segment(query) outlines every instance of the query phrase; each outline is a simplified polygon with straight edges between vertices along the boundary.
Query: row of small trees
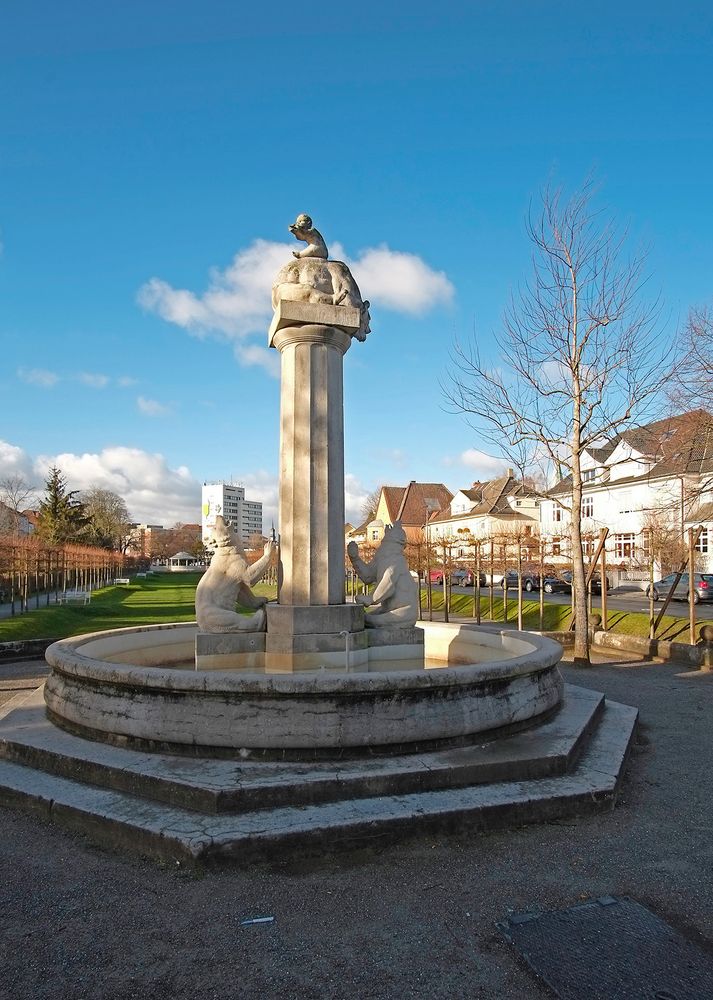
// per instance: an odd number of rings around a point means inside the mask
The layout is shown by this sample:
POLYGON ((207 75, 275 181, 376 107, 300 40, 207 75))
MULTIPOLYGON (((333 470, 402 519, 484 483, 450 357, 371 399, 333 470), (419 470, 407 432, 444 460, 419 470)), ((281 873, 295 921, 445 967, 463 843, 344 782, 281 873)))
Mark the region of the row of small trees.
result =
POLYGON ((32 537, 0 536, 0 599, 3 603, 10 602, 12 614, 29 610, 32 606, 39 607, 42 603, 49 604, 52 594, 74 589, 89 590, 109 584, 116 576, 123 575, 125 558, 123 554, 99 548, 68 543, 55 546, 47 546, 38 538, 32 537))

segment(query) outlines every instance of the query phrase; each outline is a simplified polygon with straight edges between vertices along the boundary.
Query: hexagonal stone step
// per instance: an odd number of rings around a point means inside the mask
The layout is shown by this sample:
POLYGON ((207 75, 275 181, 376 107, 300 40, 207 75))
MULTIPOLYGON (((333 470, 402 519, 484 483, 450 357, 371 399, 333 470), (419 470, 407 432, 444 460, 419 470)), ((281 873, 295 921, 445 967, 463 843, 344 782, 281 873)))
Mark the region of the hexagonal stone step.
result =
POLYGON ((40 689, 0 723, 0 757, 64 777, 203 812, 219 813, 390 795, 554 776, 571 770, 604 708, 604 695, 570 685, 565 688, 565 703, 552 719, 514 735, 463 747, 395 756, 345 757, 336 761, 293 762, 252 759, 209 759, 135 751, 84 739, 61 730, 47 719, 40 689))
POLYGON ((7 760, 0 760, 0 802, 40 813, 58 823, 108 845, 138 851, 158 858, 211 863, 229 862, 244 864, 273 857, 301 856, 375 844, 383 844, 426 833, 462 831, 482 832, 584 813, 612 806, 638 713, 635 708, 607 702, 571 774, 400 794, 390 794, 317 803, 256 809, 236 814, 205 814, 119 791, 85 784, 7 760))

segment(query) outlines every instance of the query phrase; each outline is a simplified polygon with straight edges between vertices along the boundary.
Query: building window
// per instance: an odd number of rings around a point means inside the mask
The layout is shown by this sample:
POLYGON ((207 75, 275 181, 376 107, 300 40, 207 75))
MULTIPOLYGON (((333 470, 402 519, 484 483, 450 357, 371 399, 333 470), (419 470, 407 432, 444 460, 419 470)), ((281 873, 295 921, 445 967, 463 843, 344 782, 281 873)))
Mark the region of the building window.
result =
POLYGON ((596 477, 596 469, 590 469, 586 470, 583 470, 581 476, 582 482, 589 482, 593 481, 596 477))
POLYGON ((595 543, 593 537, 587 537, 582 540, 582 550, 584 555, 590 557, 594 555, 595 547, 595 543))
POLYGON ((555 504, 553 506, 553 521, 557 522, 561 522, 562 518, 562 509, 559 505, 555 504))
POLYGON ((694 549, 699 553, 706 554, 709 552, 709 534, 707 528, 703 528, 694 549))
POLYGON ((373 529, 371 534, 372 540, 378 540, 379 536, 379 532, 378 529, 373 529))
POLYGON ((623 534, 615 534, 614 539, 615 558, 619 559, 629 559, 633 557, 635 552, 635 535, 632 533, 627 533, 623 534))
POLYGON ((583 498, 582 503, 582 518, 593 518, 593 498, 588 496, 583 498))
POLYGON ((561 537, 552 537, 552 555, 557 556, 561 555, 561 537))

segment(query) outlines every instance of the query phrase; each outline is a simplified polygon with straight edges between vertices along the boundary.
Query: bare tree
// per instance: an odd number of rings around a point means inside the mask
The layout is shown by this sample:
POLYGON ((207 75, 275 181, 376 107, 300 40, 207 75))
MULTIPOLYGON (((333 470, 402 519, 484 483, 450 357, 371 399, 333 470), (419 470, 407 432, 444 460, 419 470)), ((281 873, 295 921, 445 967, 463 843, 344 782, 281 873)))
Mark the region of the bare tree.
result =
POLYGON ((529 218, 527 229, 533 248, 531 277, 506 309, 502 331, 494 338, 501 355, 492 368, 482 358, 477 344, 456 345, 446 395, 457 410, 466 414, 473 427, 503 453, 519 455, 525 445, 535 458, 546 454, 552 466, 571 477, 570 523, 576 617, 575 660, 588 663, 587 609, 581 529, 582 451, 638 422, 657 405, 672 368, 672 349, 661 334, 658 302, 648 303, 644 294, 643 257, 625 257, 625 236, 592 209, 592 183, 588 183, 568 201, 557 190, 545 189, 540 214, 529 218))
POLYGON ((18 474, 10 474, 0 479, 0 503, 5 509, 4 513, 0 512, 0 532, 18 533, 21 513, 35 497, 35 490, 23 476, 18 474))
POLYGON ((368 494, 364 498, 361 505, 360 512, 366 522, 373 520, 376 514, 381 494, 381 486, 368 494))
MULTIPOLYGON (((669 450, 675 449, 680 475, 681 534, 684 535, 684 519, 694 519, 699 505, 713 489, 713 307, 703 306, 690 309, 683 336, 684 356, 676 377, 672 380, 669 392, 670 399, 676 409, 682 412, 674 441, 669 445, 669 450)), ((669 506, 676 507, 677 499, 669 506)))
POLYGON ((128 548, 131 525, 131 518, 124 499, 114 492, 94 485, 80 495, 88 521, 86 532, 86 538, 89 543, 100 547, 123 552, 128 548))
POLYGON ((689 314, 685 332, 686 357, 681 368, 681 376, 674 388, 674 399, 680 404, 685 402, 683 408, 687 410, 694 406, 713 411, 713 307, 704 306, 691 309, 689 314))

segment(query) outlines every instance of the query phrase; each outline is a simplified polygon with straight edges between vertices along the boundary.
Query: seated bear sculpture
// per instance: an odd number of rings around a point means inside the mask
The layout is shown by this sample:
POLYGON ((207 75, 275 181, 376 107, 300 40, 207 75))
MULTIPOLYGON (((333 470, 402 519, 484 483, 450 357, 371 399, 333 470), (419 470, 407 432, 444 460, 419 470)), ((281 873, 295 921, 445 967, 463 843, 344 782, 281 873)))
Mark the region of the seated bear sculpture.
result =
POLYGON ((214 551, 210 566, 198 584, 195 599, 197 621, 200 632, 213 633, 264 631, 266 618, 264 607, 267 598, 254 595, 250 587, 259 581, 267 568, 276 544, 271 541, 266 544, 263 556, 252 565, 248 565, 240 538, 222 516, 218 514, 210 546, 214 551), (236 604, 256 610, 252 615, 237 614, 236 604))
POLYGON ((365 614, 366 627, 413 627, 418 619, 418 586, 411 574, 404 553, 406 535, 400 522, 396 521, 392 527, 386 526, 384 536, 371 562, 366 563, 359 557, 357 543, 350 542, 346 551, 359 578, 366 583, 377 583, 372 593, 357 595, 356 602, 372 609, 365 614))

